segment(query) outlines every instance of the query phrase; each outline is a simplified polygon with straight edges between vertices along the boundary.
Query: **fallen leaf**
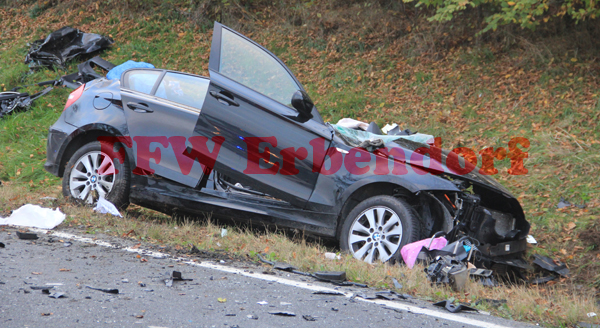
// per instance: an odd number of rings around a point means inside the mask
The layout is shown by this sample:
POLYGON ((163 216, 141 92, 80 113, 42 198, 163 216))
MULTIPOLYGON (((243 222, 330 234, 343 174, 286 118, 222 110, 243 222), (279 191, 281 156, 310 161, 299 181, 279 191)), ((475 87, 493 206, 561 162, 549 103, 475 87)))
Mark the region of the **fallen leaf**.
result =
POLYGON ((61 272, 68 272, 72 270, 70 269, 62 268, 58 270, 61 272))
POLYGON ((219 298, 217 299, 219 303, 225 303, 226 302, 226 298, 219 298))
POLYGON ((567 230, 573 230, 576 226, 577 225, 573 222, 571 222, 567 224, 567 230))

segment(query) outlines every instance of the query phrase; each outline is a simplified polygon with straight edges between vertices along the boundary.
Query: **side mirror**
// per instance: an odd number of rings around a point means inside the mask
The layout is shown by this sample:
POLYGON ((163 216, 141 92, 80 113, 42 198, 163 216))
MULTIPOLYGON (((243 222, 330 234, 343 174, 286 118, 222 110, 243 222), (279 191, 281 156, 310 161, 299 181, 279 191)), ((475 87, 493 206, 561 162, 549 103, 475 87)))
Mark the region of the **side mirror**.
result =
POLYGON ((299 117, 308 119, 312 118, 312 110, 314 106, 312 101, 306 92, 299 90, 293 94, 291 102, 292 106, 299 112, 299 117))

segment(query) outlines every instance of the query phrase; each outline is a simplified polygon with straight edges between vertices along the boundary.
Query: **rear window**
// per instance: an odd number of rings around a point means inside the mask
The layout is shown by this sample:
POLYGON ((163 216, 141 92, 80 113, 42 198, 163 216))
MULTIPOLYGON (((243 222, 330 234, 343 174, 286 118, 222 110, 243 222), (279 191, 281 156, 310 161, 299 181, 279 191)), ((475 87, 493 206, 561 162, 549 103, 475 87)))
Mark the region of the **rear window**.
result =
POLYGON ((167 72, 156 90, 155 96, 177 103, 196 108, 201 109, 207 93, 209 85, 209 79, 183 74, 167 72))
POLYGON ((139 70, 132 70, 125 72, 122 79, 123 83, 123 87, 132 90, 144 93, 150 94, 154 85, 161 74, 161 71, 139 70))

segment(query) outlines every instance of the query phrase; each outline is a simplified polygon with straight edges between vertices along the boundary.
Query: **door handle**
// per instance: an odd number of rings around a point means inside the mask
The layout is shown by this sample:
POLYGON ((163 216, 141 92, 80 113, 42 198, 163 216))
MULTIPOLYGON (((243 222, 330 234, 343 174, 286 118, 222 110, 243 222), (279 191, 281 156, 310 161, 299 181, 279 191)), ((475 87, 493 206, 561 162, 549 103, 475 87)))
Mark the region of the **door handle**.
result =
POLYGON ((128 102, 127 105, 128 108, 137 112, 143 113, 147 112, 150 113, 151 113, 155 110, 150 109, 147 104, 143 103, 128 102))
POLYGON ((233 99, 227 96, 220 92, 218 93, 215 91, 210 91, 210 95, 219 100, 219 102, 232 106, 239 107, 239 103, 237 102, 233 99))

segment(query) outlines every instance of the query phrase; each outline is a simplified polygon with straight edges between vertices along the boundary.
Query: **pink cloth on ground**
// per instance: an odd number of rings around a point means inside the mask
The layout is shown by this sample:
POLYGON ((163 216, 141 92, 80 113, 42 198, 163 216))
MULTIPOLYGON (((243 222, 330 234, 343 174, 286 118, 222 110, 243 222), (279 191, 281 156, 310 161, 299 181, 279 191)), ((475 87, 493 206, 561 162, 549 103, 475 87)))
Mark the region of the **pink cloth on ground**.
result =
POLYGON ((419 253, 424 246, 426 249, 430 242, 431 244, 429 250, 437 250, 441 249, 447 245, 447 240, 443 237, 438 237, 433 240, 432 243, 430 238, 422 240, 408 244, 402 247, 401 252, 402 257, 406 265, 411 269, 412 269, 419 253))

